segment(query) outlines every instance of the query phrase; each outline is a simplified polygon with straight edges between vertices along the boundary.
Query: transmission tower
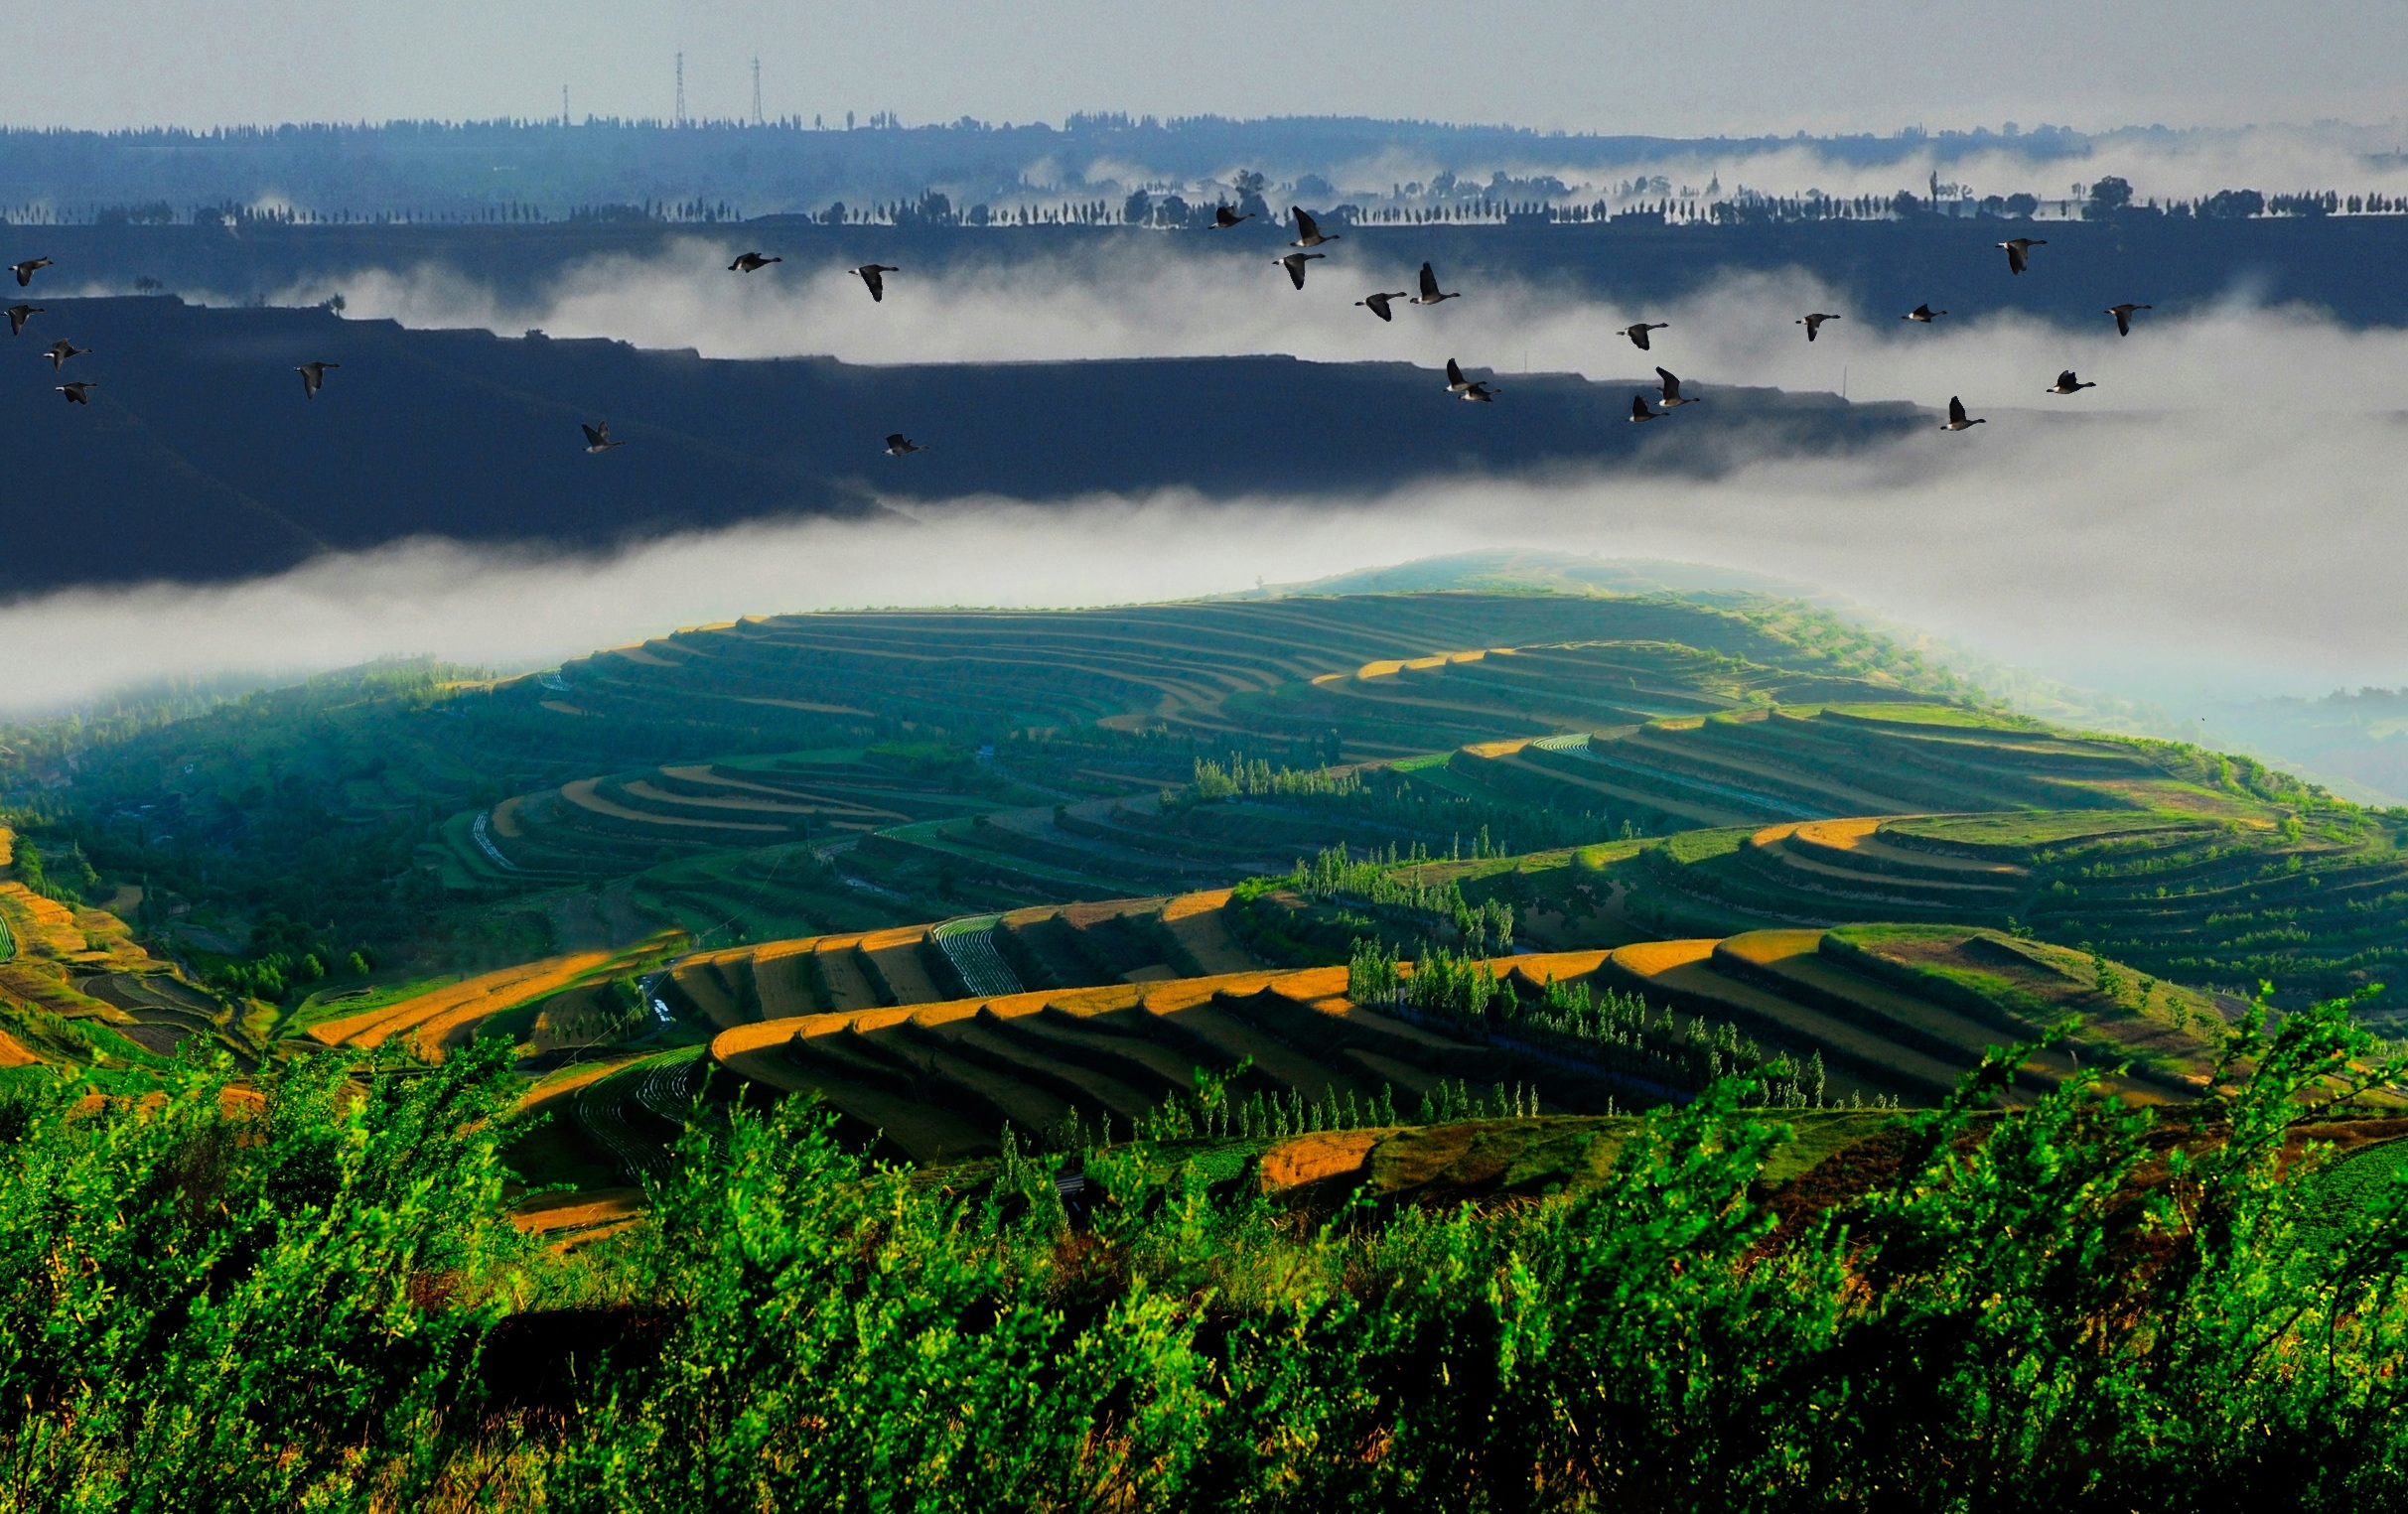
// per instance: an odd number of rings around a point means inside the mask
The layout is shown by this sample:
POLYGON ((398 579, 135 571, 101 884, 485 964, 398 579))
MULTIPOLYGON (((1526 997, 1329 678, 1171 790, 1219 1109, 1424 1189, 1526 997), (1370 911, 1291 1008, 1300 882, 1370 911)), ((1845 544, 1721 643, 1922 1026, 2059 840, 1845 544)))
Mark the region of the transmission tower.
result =
POLYGON ((763 107, 761 83, 761 64, 757 55, 752 62, 753 85, 752 124, 758 127, 765 124, 763 107))
POLYGON ((683 56, 681 51, 676 54, 675 63, 675 84, 674 125, 681 127, 687 125, 687 112, 685 90, 683 75, 683 56))

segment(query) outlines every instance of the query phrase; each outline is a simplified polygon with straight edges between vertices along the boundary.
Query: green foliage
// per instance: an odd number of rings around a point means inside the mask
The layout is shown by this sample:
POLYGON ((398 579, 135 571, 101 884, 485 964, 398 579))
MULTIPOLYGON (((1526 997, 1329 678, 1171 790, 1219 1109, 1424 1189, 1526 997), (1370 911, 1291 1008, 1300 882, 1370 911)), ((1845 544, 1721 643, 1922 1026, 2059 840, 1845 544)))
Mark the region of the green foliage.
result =
MULTIPOLYGON (((1892 1131, 1852 1198, 1803 1216, 1766 1202, 1765 1173, 1789 1138, 1743 1079, 1621 1123, 1580 1186, 1516 1203, 1293 1214, 1250 1182, 1218 1185, 1213 1143, 1144 1141, 1045 1157, 1010 1146, 982 1182, 867 1166, 806 1101, 693 1123, 639 1229, 570 1261, 519 1248, 494 1221, 503 1084, 489 1050, 412 1079, 326 1058, 276 1080, 263 1111, 223 1113, 215 1078, 191 1074, 162 1103, 77 1112, 58 1094, 0 1107, 0 1482, 13 1506, 162 1509, 818 1509, 1580 1510, 1626 1507, 2168 1510, 2258 1505, 2344 1510, 2385 1506, 2408 1442, 2408 1388, 2390 1368, 2408 1344, 2408 1183, 2353 1183, 2346 1204, 2318 1201, 2328 1154, 2299 1133, 2396 1075, 2337 1003, 2238 1030, 2205 1101, 2162 1116, 2080 1081, 2004 1115, 1989 1107, 2034 1047, 1998 1053, 1945 1106, 1892 1131), (621 1324, 536 1408, 488 1398, 474 1354, 511 1308, 539 1299, 597 1302, 621 1324)), ((1430 1118, 1527 1115, 1534 1093, 1447 1084, 1426 1101, 1430 1118)), ((1273 1125, 1316 1127, 1291 1104, 1273 1125)), ((1196 1101, 1229 1107, 1223 1080, 1196 1101)))
POLYGON ((504 1308, 495 1286, 518 1251, 511 1231, 491 1221, 501 1194, 492 1124, 513 1095, 500 1050, 465 1052, 439 1071, 410 1079, 331 1056, 302 1063, 268 1082, 264 1107, 226 1106, 222 1073, 184 1071, 160 1098, 83 1109, 62 1084, 0 1108, 0 1482, 13 1506, 139 1509, 359 1507, 371 1490, 406 1501, 433 1473, 443 1410, 468 1390, 479 1340, 504 1308))

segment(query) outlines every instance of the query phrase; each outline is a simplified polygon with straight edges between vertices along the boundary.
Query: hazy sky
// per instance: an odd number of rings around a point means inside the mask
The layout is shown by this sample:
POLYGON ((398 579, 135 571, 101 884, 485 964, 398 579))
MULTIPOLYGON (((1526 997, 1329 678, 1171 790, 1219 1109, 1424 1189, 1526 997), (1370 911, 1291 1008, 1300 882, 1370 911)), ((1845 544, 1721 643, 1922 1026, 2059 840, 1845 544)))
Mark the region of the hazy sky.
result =
POLYGON ((906 121, 1058 119, 1075 109, 1182 114, 1375 114, 1619 132, 1878 129, 2050 122, 2085 127, 2398 118, 2408 69, 2408 7, 2395 0, 2024 0, 2009 6, 1870 0, 1726 0, 1708 7, 1606 0, 1225 0, 1204 6, 1074 0, 891 0, 876 6, 750 0, 147 0, 41 7, 17 0, 16 59, 0 114, 7 124, 102 126, 556 114, 565 83, 574 114, 667 115, 674 54, 684 50, 690 111, 732 117, 750 110, 752 57, 761 57, 769 114, 897 111, 906 121))

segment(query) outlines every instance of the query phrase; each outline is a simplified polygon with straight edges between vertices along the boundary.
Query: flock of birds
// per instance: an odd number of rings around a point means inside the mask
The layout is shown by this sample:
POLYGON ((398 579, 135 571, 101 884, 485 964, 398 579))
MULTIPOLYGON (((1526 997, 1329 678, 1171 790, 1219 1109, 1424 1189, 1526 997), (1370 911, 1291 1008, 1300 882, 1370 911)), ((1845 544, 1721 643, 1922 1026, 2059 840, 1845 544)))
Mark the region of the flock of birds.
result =
MULTIPOLYGON (((1315 217, 1300 207, 1291 207, 1296 238, 1274 262, 1284 268, 1295 290, 1304 290, 1309 262, 1331 257, 1316 249, 1343 238, 1321 230, 1315 217)), ((1432 307, 1463 296, 1444 290, 1431 262, 1422 263, 1416 291, 1374 292, 1353 303, 1384 323, 1394 320, 1393 302, 1432 307)), ((1658 391, 1633 395, 1629 422, 1643 423, 1664 418, 1680 407, 1700 402, 1700 396, 1683 394, 1680 377, 1658 364, 1658 391)), ((1487 381, 1468 380, 1455 357, 1446 361, 1447 392, 1469 402, 1491 403, 1500 389, 1487 381)), ((2016 237, 1993 245, 2005 251, 2011 275, 2027 272, 2032 248, 2048 245, 2046 239, 2016 237)), ((871 262, 846 270, 861 279, 873 302, 884 302, 885 275, 903 271, 895 266, 871 262)), ((315 399, 338 363, 317 360, 297 365, 306 399, 315 399)), ((588 454, 600 454, 628 444, 611 436, 608 420, 582 426, 588 454)), ((1669 323, 1639 321, 1620 332, 1640 351, 1652 351, 1650 334, 1669 329, 1669 323)), ((754 274, 784 259, 747 250, 727 266, 731 273, 754 274)), ((1950 396, 1944 431, 1962 432, 1987 420, 1969 416, 1959 396, 1950 396)), ((57 372, 69 359, 92 352, 62 337, 45 349, 57 372)), ((49 257, 37 257, 8 266, 20 288, 29 288, 37 272, 55 265, 49 257)), ((2127 302, 2105 308, 2121 336, 2130 336, 2133 315, 2152 306, 2127 302)), ((97 381, 78 378, 54 386, 71 404, 87 404, 97 381)), ((31 317, 46 309, 22 301, 6 309, 12 337, 22 336, 31 317)), ((2044 392, 2066 397, 2095 386, 2067 369, 2044 392)), ((1845 318, 1835 312, 1812 312, 1796 319, 1809 343, 1817 341, 1823 324, 1845 318)), ((883 452, 899 458, 928 449, 901 432, 886 437, 883 452)), ((1207 229, 1226 230, 1254 217, 1221 205, 1207 229)), ((1904 315, 1903 320, 1927 326, 1950 314, 1923 303, 1904 315)))

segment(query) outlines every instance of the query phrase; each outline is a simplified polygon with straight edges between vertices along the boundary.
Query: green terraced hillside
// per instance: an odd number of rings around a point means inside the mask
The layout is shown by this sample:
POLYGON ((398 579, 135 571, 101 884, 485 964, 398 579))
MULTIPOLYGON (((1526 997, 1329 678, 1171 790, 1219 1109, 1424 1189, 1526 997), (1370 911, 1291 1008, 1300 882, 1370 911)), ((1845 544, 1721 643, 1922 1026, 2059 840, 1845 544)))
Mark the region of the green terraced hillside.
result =
POLYGON ((2408 983, 2408 829, 2395 818, 2330 805, 2296 815, 2206 815, 2164 810, 2050 812, 1810 823, 1693 833, 1643 850, 1620 871, 1629 895, 1624 911, 1638 928, 1726 928, 1749 922, 1834 923, 1868 919, 1953 921, 2019 926, 2054 942, 2091 945, 2154 976, 2246 989, 2262 979, 2274 980, 2288 1002, 2384 983, 2390 990, 2367 1011, 2385 1022, 2396 1018, 2408 983))
POLYGON ((1870 815, 2036 809, 2176 809, 2217 816, 2264 818, 2267 799, 2307 800, 2307 790, 2262 768, 2173 744, 2075 735, 2035 721, 1945 705, 1890 703, 1791 707, 1653 721, 1579 737, 1476 746, 1454 754, 1446 765, 1469 790, 1559 806, 1590 805, 1634 819, 1649 835, 1701 828, 1870 815))
POLYGON ((1449 749, 1472 741, 1569 730, 1771 700, 1817 699, 1803 675, 1870 676, 1935 691, 1947 685, 1885 642, 1793 606, 1746 599, 1428 593, 1167 605, 1078 612, 850 613, 772 618, 704 627, 575 660, 521 695, 570 721, 672 720, 697 731, 851 730, 877 719, 962 736, 1080 726, 1190 733, 1221 746, 1253 740, 1321 742, 1335 725, 1352 756, 1395 756, 1449 749), (1592 642, 1656 643, 1655 649, 1621 653, 1581 649, 1592 642), (1499 659, 1492 650, 1548 649, 1499 659))
POLYGON ((952 904, 993 906, 1222 886, 1342 841, 1438 844, 1483 831, 1525 848, 1610 834, 1619 819, 1590 796, 1569 792, 1554 806, 1511 794, 1477 795, 1449 772, 1389 773, 1394 759, 1439 757, 1466 743, 1563 735, 1815 700, 1904 701, 1938 681, 1882 644, 1794 606, 1753 601, 1439 593, 1164 606, 1072 613, 813 615, 707 627, 596 655, 494 692, 519 719, 558 723, 571 751, 600 731, 686 731, 694 742, 823 738, 843 745, 690 757, 576 777, 450 817, 423 855, 453 892, 496 895, 646 873, 641 892, 699 930, 712 913, 750 934, 866 927, 890 903, 889 924, 952 904), (1240 772, 1340 768, 1341 801, 1162 807, 1157 796, 1196 779, 1203 761, 1240 772), (789 871, 781 899, 770 864, 730 861, 798 843, 848 854, 835 880, 789 871))

